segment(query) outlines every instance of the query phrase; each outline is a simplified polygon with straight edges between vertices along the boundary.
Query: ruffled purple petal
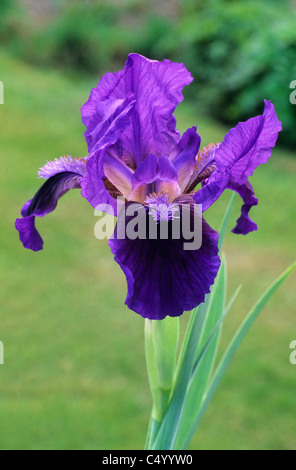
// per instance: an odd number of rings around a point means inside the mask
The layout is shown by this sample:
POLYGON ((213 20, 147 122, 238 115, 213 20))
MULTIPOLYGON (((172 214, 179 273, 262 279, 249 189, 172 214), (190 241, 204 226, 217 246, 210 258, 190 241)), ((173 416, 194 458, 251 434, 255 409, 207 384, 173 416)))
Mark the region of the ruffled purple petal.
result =
POLYGON ((263 115, 258 116, 251 118, 245 122, 241 122, 226 135, 224 141, 218 148, 215 153, 215 160, 217 169, 221 174, 225 173, 229 174, 231 178, 231 182, 240 185, 245 183, 250 175, 251 176, 258 165, 266 163, 272 154, 272 149, 276 142, 278 135, 282 128, 280 121, 278 120, 272 103, 265 100, 265 107, 263 115))
POLYGON ((184 310, 190 310, 204 301, 205 295, 209 292, 217 274, 220 264, 218 253, 218 234, 202 219, 202 246, 196 250, 184 250, 184 241, 182 237, 178 239, 139 239, 131 240, 127 238, 120 239, 117 226, 115 230, 114 237, 109 240, 109 245, 116 261, 122 269, 126 277, 128 289, 126 303, 129 308, 145 318, 161 320, 167 316, 180 316, 184 310))
POLYGON ((264 114, 250 119, 245 122, 241 122, 226 135, 224 140, 215 151, 214 156, 216 168, 212 173, 209 178, 203 181, 202 187, 194 196, 194 200, 203 206, 203 211, 209 207, 218 199, 225 189, 229 188, 238 192, 244 200, 241 217, 238 220, 233 232, 237 233, 246 233, 257 229, 256 223, 252 222, 248 215, 251 207, 257 204, 257 200, 252 187, 248 182, 249 175, 250 177, 258 165, 266 163, 270 157, 279 133, 282 128, 280 121, 278 120, 272 103, 265 100, 264 114))
POLYGON ((245 235, 253 231, 257 230, 257 224, 250 219, 249 214, 250 209, 258 204, 258 200, 255 195, 252 185, 248 181, 241 186, 234 185, 230 185, 229 188, 235 191, 240 195, 244 202, 241 208, 241 213, 240 217, 236 220, 236 226, 232 230, 233 233, 245 235))
POLYGON ((131 116, 131 125, 125 129, 120 138, 120 156, 130 156, 137 164, 150 153, 154 153, 159 156, 163 154, 168 155, 179 141, 179 134, 176 128, 176 123, 173 113, 176 107, 183 100, 182 88, 192 82, 192 77, 183 64, 174 63, 167 60, 160 62, 148 59, 138 54, 130 54, 123 70, 116 73, 109 73, 102 77, 96 89, 92 90, 89 100, 82 108, 82 119, 87 128, 86 135, 89 145, 93 146, 95 140, 100 137, 100 132, 92 130, 99 125, 98 108, 107 108, 112 101, 123 100, 128 96, 133 96, 135 103, 131 116), (103 103, 108 100, 107 106, 103 103))
POLYGON ((124 99, 111 100, 109 99, 97 103, 93 114, 89 122, 85 135, 88 146, 89 154, 93 153, 103 148, 107 145, 109 146, 115 143, 118 139, 118 137, 122 132, 130 124, 130 116, 135 104, 132 92, 124 99))
POLYGON ((15 226, 19 233, 19 237, 24 247, 33 251, 39 251, 43 249, 43 240, 40 235, 35 226, 35 216, 29 216, 22 218, 16 219, 15 226))
POLYGON ((84 123, 88 126, 86 133, 88 144, 91 151, 86 168, 86 172, 81 182, 82 194, 94 208, 101 207, 105 207, 106 211, 110 212, 108 207, 111 206, 112 214, 116 213, 116 200, 110 189, 106 187, 107 175, 112 174, 112 159, 114 170, 112 180, 117 178, 121 183, 119 190, 128 191, 131 187, 131 178, 132 170, 125 165, 124 160, 121 165, 119 160, 122 150, 118 145, 119 139, 122 133, 130 124, 130 116, 135 103, 131 98, 131 93, 127 98, 114 100, 107 99, 103 102, 97 101, 95 103, 91 100, 83 108, 84 123))
POLYGON ((81 193, 94 208, 105 206, 108 213, 108 206, 111 206, 111 212, 116 215, 116 196, 122 194, 126 196, 131 192, 132 172, 122 161, 122 165, 120 165, 119 160, 110 153, 109 152, 111 148, 106 147, 98 151, 89 158, 86 169, 87 169, 86 173, 81 181, 81 193), (109 180, 113 187, 108 187, 109 180), (110 180, 107 179, 108 176, 110 180))
POLYGON ((36 251, 42 250, 43 246, 43 241, 35 226, 35 216, 42 217, 51 212, 56 208, 59 198, 71 189, 80 188, 81 175, 69 172, 61 172, 49 178, 40 188, 32 199, 26 202, 21 211, 22 218, 18 218, 15 223, 15 226, 19 233, 20 239, 24 247, 36 251))

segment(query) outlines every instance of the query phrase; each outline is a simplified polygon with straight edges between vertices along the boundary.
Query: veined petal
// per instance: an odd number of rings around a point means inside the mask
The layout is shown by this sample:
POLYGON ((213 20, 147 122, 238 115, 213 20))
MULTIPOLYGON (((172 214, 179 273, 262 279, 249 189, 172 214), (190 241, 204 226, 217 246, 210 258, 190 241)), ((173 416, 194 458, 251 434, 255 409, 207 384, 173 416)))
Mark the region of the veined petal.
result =
POLYGON ((224 140, 215 151, 214 156, 216 168, 205 182, 202 187, 194 196, 195 201, 203 205, 203 210, 205 210, 228 188, 235 190, 240 194, 245 202, 242 208, 242 214, 234 230, 235 233, 247 233, 257 228, 248 216, 250 208, 258 202, 255 197, 253 189, 248 182, 248 177, 252 175, 257 166, 267 162, 270 157, 279 133, 282 128, 280 121, 278 120, 272 103, 265 100, 264 114, 250 119, 245 122, 241 122, 226 135, 224 140))
MULTIPOLYGON (((115 73, 109 73, 102 77, 96 89, 92 90, 89 100, 82 108, 82 119, 87 128, 86 135, 88 139, 96 120, 97 106, 107 99, 109 103, 113 100, 122 100, 133 95, 135 101, 135 105, 131 115, 131 125, 125 129, 120 138, 121 153, 124 157, 128 155, 134 159, 137 164, 151 152, 159 156, 163 154, 169 154, 179 141, 179 134, 176 128, 176 123, 173 113, 176 107, 183 100, 182 88, 192 82, 192 77, 183 64, 174 63, 167 60, 160 62, 148 59, 138 54, 130 54, 123 70, 115 73)), ((92 145, 95 145, 92 138, 92 145)))
POLYGON ((252 185, 248 181, 242 185, 238 186, 234 184, 229 186, 229 188, 235 191, 240 195, 244 202, 241 208, 241 213, 240 217, 236 220, 236 226, 232 230, 233 233, 240 234, 244 235, 250 233, 249 232, 257 230, 257 224, 252 221, 249 216, 249 212, 252 207, 258 205, 258 200, 255 195, 252 185))
POLYGON ((225 173, 229 174, 231 178, 231 182, 240 185, 245 183, 250 175, 251 176, 258 165, 266 163, 272 154, 272 149, 276 142, 278 135, 282 128, 280 121, 278 120, 272 103, 265 100, 265 107, 263 115, 251 118, 245 122, 241 122, 226 135, 224 140, 215 153, 215 159, 217 170, 221 173, 225 173))
POLYGON ((43 241, 35 226, 35 216, 42 217, 51 212, 56 208, 59 198, 71 189, 80 188, 81 175, 72 172, 64 171, 50 177, 40 188, 32 199, 26 202, 21 211, 22 218, 18 218, 15 223, 15 226, 19 233, 20 239, 24 247, 35 251, 40 251, 43 247, 43 241))
POLYGON ((112 208, 112 214, 116 213, 117 206, 115 198, 107 188, 108 184, 114 180, 110 166, 112 158, 115 171, 114 174, 118 181, 120 188, 115 185, 115 191, 117 196, 119 191, 123 194, 130 193, 129 180, 131 171, 124 162, 128 158, 122 158, 123 161, 121 166, 118 157, 122 156, 122 148, 118 145, 121 134, 130 124, 130 115, 135 103, 129 94, 128 99, 106 100, 102 102, 91 103, 91 107, 93 114, 88 115, 88 106, 83 108, 83 114, 85 117, 85 123, 89 124, 86 134, 90 137, 88 143, 92 150, 86 168, 86 172, 81 182, 82 194, 94 208, 104 206, 107 210, 110 205, 112 208), (104 165, 106 171, 111 179, 107 179, 107 176, 104 171, 104 165), (102 115, 104 118, 102 122, 99 120, 102 115), (95 142, 94 134, 99 139, 95 142), (97 127, 94 126, 97 121, 97 127))
POLYGON ((107 145, 109 146, 115 143, 122 132, 130 124, 130 116, 135 104, 133 97, 133 93, 129 93, 128 96, 123 99, 107 99, 97 103, 86 130, 85 135, 88 146, 89 153, 93 153, 103 148, 107 145))
POLYGON ((180 316, 184 310, 190 310, 203 302, 205 297, 214 281, 220 265, 220 260, 218 254, 218 234, 202 219, 202 246, 196 250, 184 250, 184 238, 175 239, 171 238, 165 239, 131 239, 118 237, 118 226, 115 230, 114 237, 109 240, 109 245, 116 261, 122 269, 127 279, 128 291, 126 301, 127 306, 145 318, 161 320, 167 316, 180 316))

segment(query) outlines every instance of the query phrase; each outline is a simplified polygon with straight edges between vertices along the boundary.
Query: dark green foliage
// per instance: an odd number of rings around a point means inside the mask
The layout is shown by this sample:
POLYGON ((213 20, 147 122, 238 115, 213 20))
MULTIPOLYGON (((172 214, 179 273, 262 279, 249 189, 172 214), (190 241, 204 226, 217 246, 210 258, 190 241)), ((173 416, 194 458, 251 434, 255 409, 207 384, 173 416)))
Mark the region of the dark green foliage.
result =
POLYGON ((0 5, 0 20, 2 17, 2 15, 7 13, 7 12, 10 8, 12 1, 10 0, 1 0, 0 5))
POLYGON ((293 129, 295 125, 296 109, 289 101, 289 96, 292 91, 289 87, 291 81, 296 79, 296 19, 295 10, 286 2, 273 2, 212 0, 205 2, 198 0, 184 3, 183 20, 176 26, 180 40, 178 47, 178 59, 182 59, 193 73, 197 83, 196 91, 199 100, 212 115, 230 123, 246 119, 251 115, 262 112, 264 99, 272 100, 283 123, 282 142, 289 144, 296 144, 296 135, 293 129))

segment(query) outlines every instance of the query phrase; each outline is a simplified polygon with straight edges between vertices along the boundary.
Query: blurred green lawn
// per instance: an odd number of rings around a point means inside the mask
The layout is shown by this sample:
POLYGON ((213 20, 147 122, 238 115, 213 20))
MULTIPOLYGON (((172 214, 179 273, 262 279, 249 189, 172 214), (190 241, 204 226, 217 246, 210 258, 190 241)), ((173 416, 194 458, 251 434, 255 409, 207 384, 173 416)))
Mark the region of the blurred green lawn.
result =
MULTIPOLYGON (((143 319, 124 307, 126 288, 124 275, 113 259, 106 241, 97 241, 92 233, 96 219, 93 210, 77 191, 70 192, 61 200, 56 211, 37 223, 45 242, 45 250, 36 254, 22 248, 13 225, 22 204, 34 194, 40 183, 36 177, 37 169, 47 161, 62 154, 85 155, 84 130, 80 120, 80 109, 96 81, 75 76, 62 76, 56 72, 36 69, 12 59, 3 50, 0 54, 0 78, 5 86, 5 104, 0 106, 1 164, 1 254, 0 287, 1 298, 0 337, 5 349, 5 364, 0 367, 0 449, 141 449, 144 444, 151 403, 146 374, 143 341, 143 319)), ((296 367, 289 363, 290 342, 296 338, 295 279, 294 273, 265 309, 236 355, 191 444, 191 449, 296 449, 296 367)), ((296 160, 291 153, 277 148, 268 164, 258 169, 252 180, 260 203, 251 213, 260 230, 246 237, 227 234, 225 245, 229 274, 229 297, 240 283, 244 286, 226 322, 221 345, 223 349, 243 317, 265 288, 296 258, 295 241, 296 217, 295 199, 296 177, 296 160)), ((180 131, 197 123, 203 144, 221 140, 227 130, 200 115, 196 105, 183 103, 176 114, 180 131)), ((217 229, 230 196, 227 191, 205 217, 217 229)), ((240 205, 237 197, 231 221, 233 225, 238 215, 240 205)), ((183 329, 189 317, 187 313, 180 318, 183 329)))

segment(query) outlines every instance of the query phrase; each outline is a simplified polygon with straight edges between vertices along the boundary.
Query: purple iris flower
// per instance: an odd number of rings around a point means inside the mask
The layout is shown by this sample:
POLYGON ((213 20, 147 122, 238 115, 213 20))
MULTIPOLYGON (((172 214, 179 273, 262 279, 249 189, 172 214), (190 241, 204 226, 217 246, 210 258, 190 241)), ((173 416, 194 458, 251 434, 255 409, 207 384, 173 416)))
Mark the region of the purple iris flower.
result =
POLYGON ((161 319, 167 316, 178 316, 202 303, 215 279, 220 265, 218 249, 218 233, 210 227, 202 216, 202 243, 198 249, 184 250, 185 237, 174 238, 169 228, 166 240, 160 236, 131 239, 120 235, 119 220, 123 212, 126 222, 131 218, 126 214, 131 203, 136 202, 143 211, 143 217, 153 219, 159 226, 166 212, 166 222, 170 228, 178 211, 178 217, 182 219, 184 207, 188 209, 190 225, 197 208, 201 203, 203 212, 210 207, 226 189, 235 190, 243 200, 242 211, 232 232, 246 234, 258 228, 249 216, 249 210, 258 203, 248 179, 259 164, 266 163, 276 142, 281 127, 271 102, 266 101, 263 114, 239 124, 228 133, 221 144, 211 144, 200 150, 200 139, 195 127, 190 128, 180 137, 173 114, 176 107, 183 99, 182 88, 191 83, 192 77, 183 64, 174 63, 167 60, 161 62, 150 60, 137 54, 130 54, 123 70, 103 76, 96 88, 92 90, 89 99, 82 109, 82 120, 86 127, 85 135, 88 147, 89 157, 77 159, 62 157, 46 164, 39 172, 39 176, 48 179, 32 199, 26 203, 16 224, 23 245, 35 251, 42 249, 43 242, 35 226, 35 216, 41 217, 54 210, 60 197, 70 189, 81 188, 82 196, 88 200, 93 207, 111 207, 116 214, 118 195, 124 200, 113 237, 108 242, 116 261, 125 274, 128 288, 126 303, 128 307, 146 318, 161 319))

